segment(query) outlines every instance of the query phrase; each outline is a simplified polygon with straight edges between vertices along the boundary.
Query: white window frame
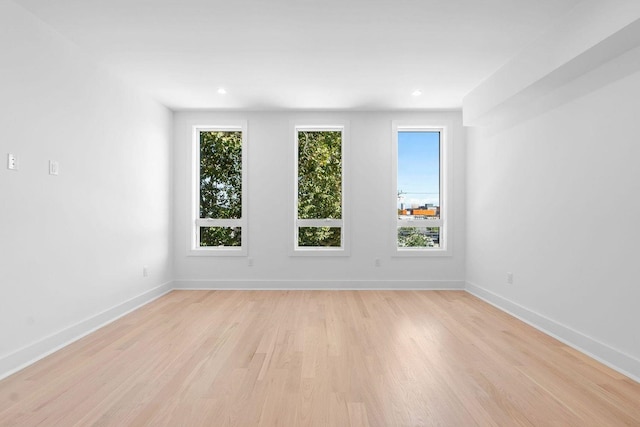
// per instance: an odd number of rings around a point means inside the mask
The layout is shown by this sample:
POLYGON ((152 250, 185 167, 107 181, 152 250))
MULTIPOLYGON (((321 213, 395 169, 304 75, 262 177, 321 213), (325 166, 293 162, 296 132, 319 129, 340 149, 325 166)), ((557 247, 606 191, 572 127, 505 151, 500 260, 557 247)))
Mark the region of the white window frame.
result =
POLYGON ((392 196, 391 200, 393 209, 392 214, 391 240, 392 256, 418 256, 422 257, 437 256, 452 256, 452 246, 451 231, 449 225, 449 220, 451 216, 450 201, 451 200, 449 192, 450 188, 452 167, 451 162, 451 137, 450 133, 451 126, 447 124, 415 121, 392 121, 392 196), (440 219, 429 220, 425 219, 399 219, 397 210, 398 194, 398 185, 397 181, 398 169, 398 133, 403 131, 424 132, 440 132, 440 219), (403 248, 397 246, 398 227, 440 227, 440 248, 423 248, 419 247, 403 248))
POLYGON ((248 256, 248 223, 247 219, 248 205, 247 165, 248 139, 247 121, 235 121, 221 125, 193 125, 192 144, 192 205, 190 233, 190 243, 189 254, 193 256, 248 256), (242 182, 241 213, 241 219, 199 218, 200 206, 200 133, 211 131, 240 131, 242 135, 242 145, 241 178, 242 182), (241 227, 241 246, 237 247, 228 246, 210 247, 199 247, 199 239, 200 227, 241 227))
POLYGON ((349 229, 348 221, 349 215, 348 177, 347 170, 349 150, 349 123, 332 121, 331 124, 293 124, 292 128, 293 140, 293 188, 292 221, 293 236, 290 256, 349 256, 350 252, 349 229), (341 138, 342 174, 342 219, 298 219, 298 135, 299 131, 339 131, 343 134, 341 138), (298 235, 300 227, 341 227, 341 247, 304 247, 298 246, 298 235))

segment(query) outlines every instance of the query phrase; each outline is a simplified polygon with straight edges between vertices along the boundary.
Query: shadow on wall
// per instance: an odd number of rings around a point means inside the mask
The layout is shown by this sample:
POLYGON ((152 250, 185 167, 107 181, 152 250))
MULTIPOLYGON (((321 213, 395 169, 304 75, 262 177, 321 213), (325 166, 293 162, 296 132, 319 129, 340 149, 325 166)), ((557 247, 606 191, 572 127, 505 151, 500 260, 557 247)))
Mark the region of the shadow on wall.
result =
POLYGON ((562 84, 575 70, 580 68, 582 59, 578 57, 562 68, 551 74, 525 90, 518 96, 506 102, 493 112, 487 122, 488 126, 482 126, 486 131, 486 136, 490 136, 537 117, 562 105, 587 95, 607 85, 622 79, 640 71, 640 47, 628 51, 616 58, 588 72, 577 77, 566 84, 562 84))

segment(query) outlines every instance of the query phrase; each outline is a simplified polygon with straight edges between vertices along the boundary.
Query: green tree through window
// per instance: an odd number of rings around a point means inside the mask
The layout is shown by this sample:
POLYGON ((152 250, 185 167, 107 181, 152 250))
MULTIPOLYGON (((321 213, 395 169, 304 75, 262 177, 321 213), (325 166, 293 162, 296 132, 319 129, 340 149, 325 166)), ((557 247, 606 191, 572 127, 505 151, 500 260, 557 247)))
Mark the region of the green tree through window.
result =
MULTIPOLYGON (((342 219, 342 131, 313 131, 299 130, 298 138, 298 219, 342 219)), ((334 227, 300 227, 298 231, 298 246, 313 247, 341 247, 341 229, 334 227)))
POLYGON ((431 236, 426 233, 438 232, 438 228, 426 228, 422 230, 417 227, 398 227, 398 247, 434 247, 436 246, 431 236))
MULTIPOLYGON (((221 219, 238 219, 242 217, 242 131, 200 131, 200 185, 199 218, 204 219, 208 218, 221 219)), ((200 246, 241 246, 241 227, 200 227, 200 246)))

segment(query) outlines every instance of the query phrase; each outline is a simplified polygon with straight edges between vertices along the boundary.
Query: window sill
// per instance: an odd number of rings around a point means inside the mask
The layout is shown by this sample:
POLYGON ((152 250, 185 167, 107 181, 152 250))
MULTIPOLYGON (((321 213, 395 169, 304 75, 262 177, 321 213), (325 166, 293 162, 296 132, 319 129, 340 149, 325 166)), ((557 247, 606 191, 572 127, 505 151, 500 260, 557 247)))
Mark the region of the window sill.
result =
POLYGON ((292 257, 342 257, 351 256, 348 250, 344 248, 297 248, 290 251, 289 256, 292 257))
POLYGON ((222 257, 245 256, 249 255, 246 248, 240 248, 234 249, 226 247, 217 247, 215 248, 208 248, 190 249, 187 254, 187 256, 202 257, 222 257))
POLYGON ((397 249, 393 252, 391 256, 400 258, 405 257, 449 257, 453 256, 451 249, 440 249, 442 248, 434 249, 410 248, 404 248, 402 249, 397 249))

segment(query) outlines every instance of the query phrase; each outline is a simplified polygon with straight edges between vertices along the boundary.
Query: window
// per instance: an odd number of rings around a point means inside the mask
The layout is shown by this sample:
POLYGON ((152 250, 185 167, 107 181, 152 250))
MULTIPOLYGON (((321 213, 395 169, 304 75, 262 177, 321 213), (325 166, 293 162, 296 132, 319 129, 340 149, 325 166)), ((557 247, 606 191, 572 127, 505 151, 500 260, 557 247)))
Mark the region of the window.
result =
POLYGON ((393 216, 394 220, 393 235, 394 251, 396 255, 446 255, 450 253, 447 242, 446 199, 446 132, 444 127, 401 126, 394 121, 393 128, 394 142, 393 147, 394 203, 393 216))
POLYGON ((246 219, 247 197, 246 174, 246 122, 233 126, 194 126, 194 166, 193 227, 191 248, 193 255, 247 255, 247 223, 246 219))
POLYGON ((295 163, 294 243, 294 254, 333 255, 346 255, 347 244, 345 230, 345 175, 344 170, 346 131, 344 126, 295 126, 295 163))

